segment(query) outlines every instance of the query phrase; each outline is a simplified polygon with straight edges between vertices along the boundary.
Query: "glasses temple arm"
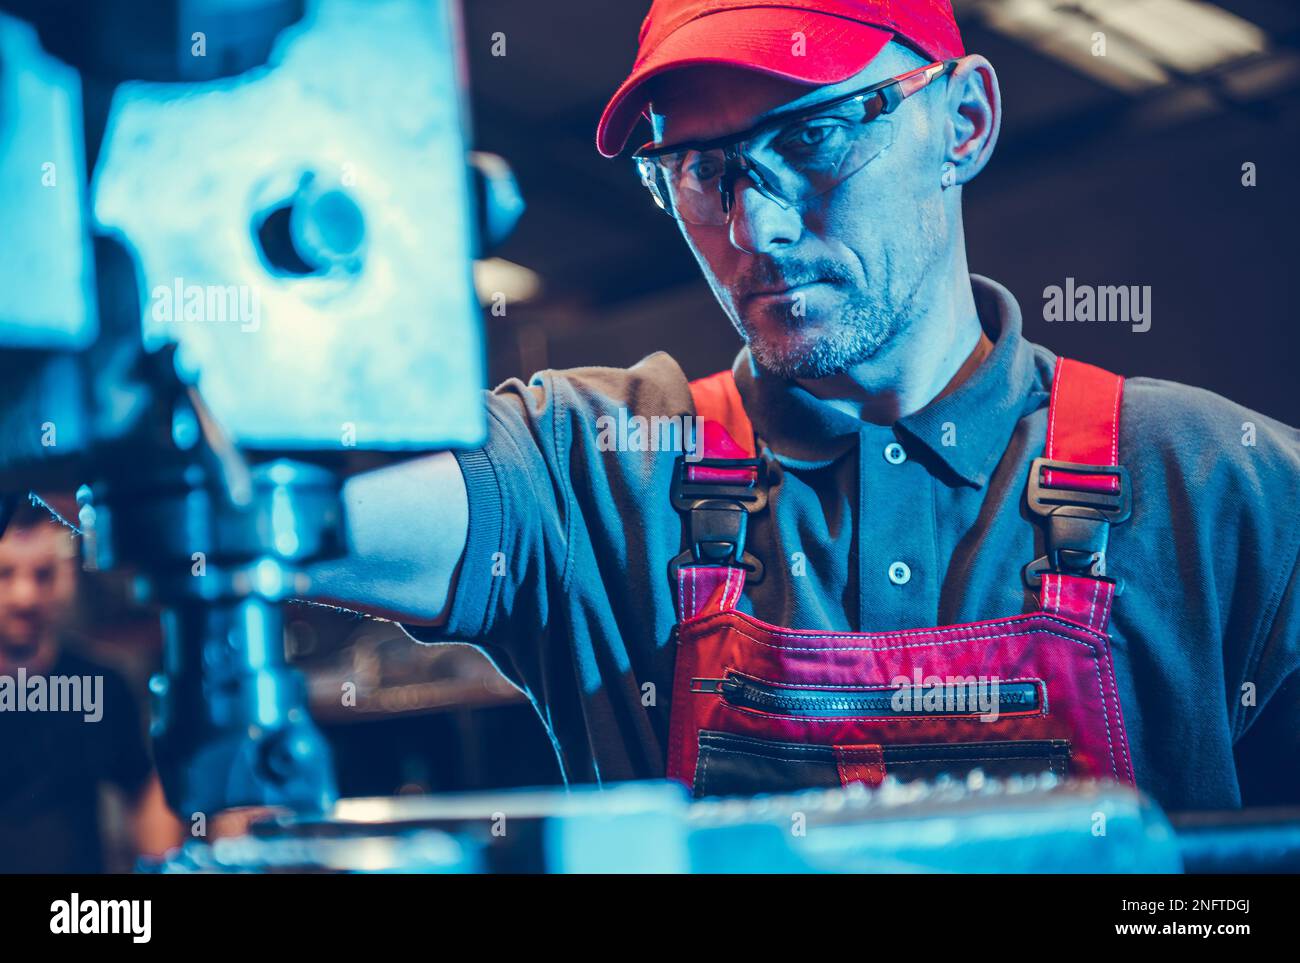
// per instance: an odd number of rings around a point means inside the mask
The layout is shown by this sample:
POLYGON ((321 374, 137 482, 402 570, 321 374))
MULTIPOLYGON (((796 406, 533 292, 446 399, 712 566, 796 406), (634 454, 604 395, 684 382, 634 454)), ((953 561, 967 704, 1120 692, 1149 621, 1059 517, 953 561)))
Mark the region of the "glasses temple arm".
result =
POLYGON ((925 88, 937 78, 950 72, 958 62, 954 59, 925 66, 909 72, 899 77, 891 84, 879 91, 884 103, 882 113, 890 113, 905 99, 925 88))

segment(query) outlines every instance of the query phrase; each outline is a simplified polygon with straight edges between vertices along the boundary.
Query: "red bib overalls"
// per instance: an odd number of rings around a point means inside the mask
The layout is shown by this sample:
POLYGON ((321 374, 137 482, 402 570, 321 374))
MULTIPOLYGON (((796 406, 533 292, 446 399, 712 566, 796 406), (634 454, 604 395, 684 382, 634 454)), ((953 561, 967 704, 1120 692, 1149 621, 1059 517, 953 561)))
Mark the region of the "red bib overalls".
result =
POLYGON ((861 782, 874 787, 888 774, 904 780, 980 770, 995 776, 1043 772, 1135 782, 1106 632, 1117 583, 1104 576, 1108 526, 1128 518, 1131 500, 1127 473, 1117 465, 1118 420, 1124 379, 1087 364, 1061 359, 1056 368, 1050 402, 1045 456, 1032 462, 1028 499, 1031 510, 1044 521, 1047 554, 1026 566, 1026 581, 1039 589, 1040 610, 965 624, 874 633, 839 633, 776 627, 735 610, 747 578, 762 578, 762 561, 745 551, 746 519, 766 505, 763 462, 755 457, 754 434, 729 371, 690 384, 702 425, 703 459, 680 458, 673 482, 672 501, 686 519, 688 549, 671 566, 679 613, 667 773, 701 796, 784 791, 861 782))

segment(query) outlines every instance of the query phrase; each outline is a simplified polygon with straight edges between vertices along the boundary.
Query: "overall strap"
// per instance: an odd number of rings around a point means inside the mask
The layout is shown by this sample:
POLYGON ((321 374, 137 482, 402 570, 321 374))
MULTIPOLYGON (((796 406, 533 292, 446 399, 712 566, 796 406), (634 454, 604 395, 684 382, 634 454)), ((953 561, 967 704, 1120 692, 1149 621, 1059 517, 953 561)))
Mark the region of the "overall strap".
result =
POLYGON ((669 564, 669 575, 677 588, 679 621, 734 608, 747 580, 755 584, 763 579, 763 563, 745 550, 748 516, 767 505, 766 477, 762 460, 757 458, 752 424, 746 414, 731 371, 727 370, 689 383, 697 419, 694 430, 683 432, 688 441, 685 453, 676 459, 671 494, 674 507, 684 515, 687 548, 669 564))
POLYGON ((1131 488, 1126 470, 1118 464, 1118 444, 1123 378, 1097 367, 1060 357, 1056 364, 1049 407, 1045 455, 1032 462, 1028 490, 1029 509, 1043 521, 1046 554, 1025 567, 1025 581, 1038 590, 1043 611, 1069 618, 1104 633, 1108 624, 1112 602, 1122 585, 1107 575, 1107 550, 1110 525, 1124 522, 1131 514, 1131 488))
POLYGON ((752 424, 744 409, 732 371, 726 370, 688 383, 697 415, 705 420, 703 452, 707 458, 753 458, 756 454, 752 424))

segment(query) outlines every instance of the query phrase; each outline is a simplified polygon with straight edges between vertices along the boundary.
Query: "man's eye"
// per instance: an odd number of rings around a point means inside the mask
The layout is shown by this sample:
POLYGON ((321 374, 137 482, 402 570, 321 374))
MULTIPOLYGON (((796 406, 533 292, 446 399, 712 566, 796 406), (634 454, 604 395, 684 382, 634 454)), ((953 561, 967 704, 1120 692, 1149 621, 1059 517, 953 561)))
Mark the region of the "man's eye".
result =
POLYGON ((711 154, 697 154, 683 165, 684 170, 695 180, 702 183, 707 182, 721 175, 724 166, 717 157, 711 154))
POLYGON ((778 139, 778 148, 784 152, 808 152, 824 146, 833 141, 843 129, 842 123, 827 119, 801 125, 786 132, 778 139))

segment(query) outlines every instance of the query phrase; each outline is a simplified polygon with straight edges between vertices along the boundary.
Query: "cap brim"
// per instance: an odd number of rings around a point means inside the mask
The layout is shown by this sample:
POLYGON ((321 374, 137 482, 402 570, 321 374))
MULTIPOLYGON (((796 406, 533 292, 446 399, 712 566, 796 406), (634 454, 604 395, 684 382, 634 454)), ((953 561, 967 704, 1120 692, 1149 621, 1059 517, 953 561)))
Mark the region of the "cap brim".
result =
POLYGON ((597 128, 597 149, 606 157, 618 156, 649 101, 647 81, 672 69, 707 64, 730 66, 810 84, 838 83, 863 70, 895 36, 889 31, 839 17, 799 10, 775 8, 749 8, 719 12, 698 18, 673 32, 636 66, 607 104, 597 128))

